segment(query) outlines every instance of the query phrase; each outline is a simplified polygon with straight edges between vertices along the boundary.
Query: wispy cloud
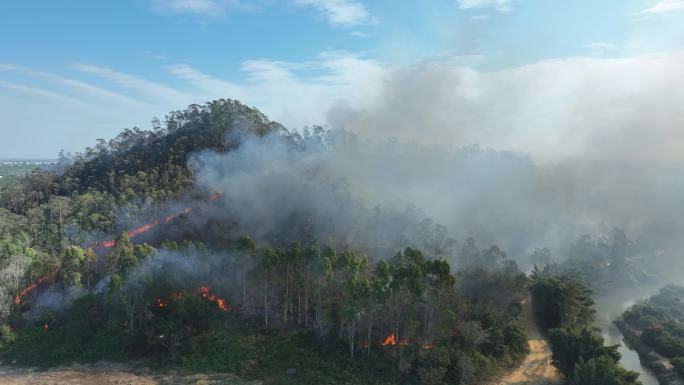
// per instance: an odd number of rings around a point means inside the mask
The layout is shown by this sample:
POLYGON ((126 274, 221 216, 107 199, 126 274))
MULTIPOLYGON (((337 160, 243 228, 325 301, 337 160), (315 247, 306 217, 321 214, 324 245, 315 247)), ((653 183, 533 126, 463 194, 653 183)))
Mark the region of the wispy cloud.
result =
MULTIPOLYGON (((219 19, 223 17, 230 11, 250 11, 259 10, 267 6, 274 6, 275 4, 267 0, 148 0, 150 6, 153 11, 164 14, 186 14, 207 19, 219 19)), ((375 24, 377 20, 367 9, 361 1, 357 0, 287 0, 286 4, 298 6, 311 7, 315 9, 323 15, 329 24, 338 27, 346 27, 365 24, 375 24)))
POLYGON ((351 37, 360 38, 364 38, 369 36, 369 34, 364 32, 358 31, 354 31, 349 34, 351 37))
POLYGON ((669 12, 680 11, 684 11, 684 0, 661 0, 656 3, 650 7, 637 13, 642 15, 651 14, 660 14, 669 12))
POLYGON ((589 50, 592 53, 596 55, 603 55, 607 53, 615 51, 618 48, 614 44, 606 42, 596 42, 585 45, 585 48, 589 50))
POLYGON ((136 76, 110 69, 110 68, 84 63, 74 63, 71 67, 81 72, 101 78, 128 89, 132 90, 144 97, 151 99, 165 98, 172 101, 183 100, 185 95, 181 92, 169 86, 153 82, 136 76))
POLYGON ((226 12, 231 9, 246 10, 251 10, 259 7, 253 3, 250 3, 239 0, 149 0, 152 10, 160 13, 187 14, 209 18, 218 18, 224 16, 226 12))
POLYGON ((487 8, 491 8, 496 10, 500 12, 508 12, 512 10, 512 5, 513 0, 458 0, 458 3, 461 9, 487 8))
POLYGON ((55 84, 69 88, 74 91, 81 93, 90 97, 95 97, 102 100, 129 103, 142 103, 140 101, 118 93, 99 87, 77 80, 30 68, 9 63, 0 63, 0 71, 12 72, 43 80, 49 81, 55 84))
POLYGON ((303 6, 309 6, 314 8, 323 13, 329 23, 334 26, 351 26, 363 24, 372 24, 377 21, 369 12, 366 8, 363 3, 355 0, 295 0, 295 4, 303 6))
MULTIPOLYGON (((98 137, 115 135, 120 128, 132 125, 144 126, 153 116, 216 98, 231 98, 259 108, 271 118, 293 128, 319 123, 346 128, 371 138, 395 137, 400 140, 417 140, 415 134, 426 144, 445 143, 457 144, 479 143, 484 146, 518 150, 546 159, 561 159, 587 153, 589 148, 601 148, 601 156, 629 156, 631 143, 617 143, 610 151, 592 144, 615 141, 617 131, 649 141, 657 151, 639 153, 647 159, 681 159, 681 135, 677 134, 684 116, 675 112, 684 100, 681 65, 684 52, 616 59, 590 58, 569 58, 543 61, 532 65, 492 72, 475 70, 469 63, 482 58, 442 57, 408 65, 382 63, 346 52, 330 51, 308 61, 290 62, 264 58, 245 61, 240 68, 244 75, 237 79, 227 79, 187 64, 165 67, 171 77, 161 81, 92 64, 73 64, 80 75, 72 87, 52 78, 38 76, 42 83, 24 82, 18 78, 0 82, 0 94, 11 101, 0 103, 0 112, 26 141, 38 135, 50 136, 51 127, 66 127, 74 133, 68 138, 54 137, 34 151, 53 152, 62 147, 72 151, 90 144, 98 137), (104 98, 109 92, 144 102, 135 104, 114 97, 110 100, 104 98), (98 90, 93 90, 86 83, 89 76, 98 77, 98 90), (99 92, 103 97, 93 98, 99 92)), ((612 44, 599 42, 586 45, 588 49, 613 50, 612 44)), ((0 71, 36 71, 0 64, 0 71)), ((0 151, 9 153, 15 149, 0 142, 0 151)))
POLYGON ((23 84, 1 80, 0 81, 0 87, 29 96, 56 101, 64 102, 81 104, 82 101, 63 95, 42 89, 42 88, 30 86, 23 84))

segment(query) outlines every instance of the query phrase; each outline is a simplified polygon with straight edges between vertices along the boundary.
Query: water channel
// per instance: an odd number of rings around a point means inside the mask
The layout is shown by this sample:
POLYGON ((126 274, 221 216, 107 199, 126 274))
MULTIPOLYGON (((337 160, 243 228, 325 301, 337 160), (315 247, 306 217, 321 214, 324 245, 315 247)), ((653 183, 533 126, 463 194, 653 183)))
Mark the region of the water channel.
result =
POLYGON ((625 290, 617 294, 605 297, 600 297, 596 299, 598 313, 597 318, 607 345, 619 345, 618 351, 622 354, 621 363, 626 369, 640 373, 639 380, 645 385, 659 385, 658 381, 651 371, 642 365, 637 352, 627 346, 623 336, 619 330, 612 322, 618 317, 628 308, 640 300, 645 299, 658 292, 660 285, 646 287, 637 289, 625 290))

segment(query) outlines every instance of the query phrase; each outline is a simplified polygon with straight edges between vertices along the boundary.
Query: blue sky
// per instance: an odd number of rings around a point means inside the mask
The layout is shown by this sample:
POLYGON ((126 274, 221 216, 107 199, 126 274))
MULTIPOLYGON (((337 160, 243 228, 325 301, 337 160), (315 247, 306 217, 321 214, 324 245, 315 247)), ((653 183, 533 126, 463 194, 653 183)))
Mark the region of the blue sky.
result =
POLYGON ((410 2, 371 0, 198 0, 36 1, 0 1, 0 115, 0 158, 54 156, 58 150, 79 151, 99 138, 110 138, 123 128, 133 126, 148 127, 153 116, 163 117, 165 112, 218 97, 237 98, 293 128, 315 123, 330 124, 330 110, 343 101, 357 108, 371 108, 394 72, 434 64, 472 70, 481 76, 563 60, 593 59, 593 63, 628 63, 630 59, 680 51, 684 45, 684 0, 572 0, 421 0, 410 2))

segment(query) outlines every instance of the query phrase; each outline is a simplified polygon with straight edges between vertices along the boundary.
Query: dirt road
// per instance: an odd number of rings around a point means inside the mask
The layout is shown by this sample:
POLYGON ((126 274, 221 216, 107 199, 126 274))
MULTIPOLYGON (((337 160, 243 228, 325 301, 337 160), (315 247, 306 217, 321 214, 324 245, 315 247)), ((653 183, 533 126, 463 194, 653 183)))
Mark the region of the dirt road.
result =
POLYGON ((113 364, 100 364, 93 365, 81 365, 68 368, 61 368, 44 371, 40 371, 28 369, 19 369, 0 365, 0 385, 169 385, 173 384, 184 385, 246 385, 250 384, 257 385, 257 383, 242 381, 231 375, 196 375, 184 376, 175 374, 163 375, 141 375, 130 372, 125 366, 113 364))
POLYGON ((36 371, 29 369, 18 369, 4 366, 0 366, 0 385, 60 385, 64 384, 75 385, 158 385, 157 381, 130 373, 124 371, 101 368, 64 368, 45 371, 36 371))
POLYGON ((526 326, 528 336, 530 339, 528 341, 530 352, 521 365, 517 368, 496 382, 491 385, 556 385, 561 383, 561 377, 557 370, 551 363, 551 350, 547 343, 543 338, 535 322, 530 297, 523 304, 527 321, 526 326))

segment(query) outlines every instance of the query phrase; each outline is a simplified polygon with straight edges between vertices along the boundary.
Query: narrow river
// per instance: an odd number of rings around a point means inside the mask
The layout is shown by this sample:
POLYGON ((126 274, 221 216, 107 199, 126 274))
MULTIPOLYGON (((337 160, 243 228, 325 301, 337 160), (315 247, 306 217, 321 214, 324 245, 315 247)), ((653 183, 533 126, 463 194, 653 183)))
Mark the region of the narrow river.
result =
POLYGON ((618 317, 628 308, 640 300, 645 299, 658 292, 660 285, 655 285, 637 289, 625 290, 619 293, 605 297, 600 297, 596 299, 598 313, 597 318, 598 323, 601 328, 603 337, 608 345, 619 345, 618 349, 622 356, 621 361, 622 365, 627 369, 640 373, 639 380, 645 385, 659 385, 658 381, 648 368, 642 366, 637 352, 629 348, 626 344, 620 330, 611 322, 618 317))

